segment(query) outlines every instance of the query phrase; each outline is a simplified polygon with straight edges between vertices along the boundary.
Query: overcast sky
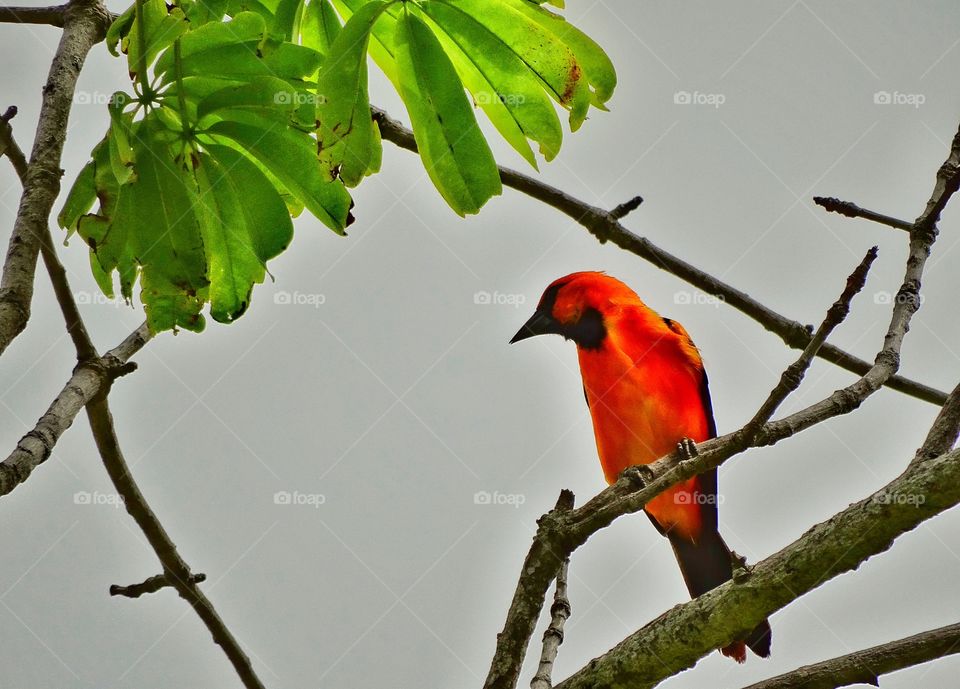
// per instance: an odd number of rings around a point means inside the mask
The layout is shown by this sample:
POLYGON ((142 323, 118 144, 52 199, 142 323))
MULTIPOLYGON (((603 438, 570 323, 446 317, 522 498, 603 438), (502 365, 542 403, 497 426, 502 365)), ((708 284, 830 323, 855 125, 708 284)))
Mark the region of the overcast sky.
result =
MULTIPOLYGON (((552 337, 507 346, 550 280, 576 270, 601 269, 626 281, 652 308, 685 324, 704 354, 720 432, 731 431, 752 415, 794 353, 749 319, 614 246, 602 246, 568 218, 509 189, 469 221, 456 218, 431 186, 417 158, 385 143, 383 171, 355 191, 357 221, 342 239, 308 216, 298 219, 292 248, 269 266, 276 281, 257 287, 249 312, 231 327, 210 322, 205 334, 164 334, 138 354, 139 372, 118 382, 110 398, 124 450, 141 487, 193 569, 209 575, 204 587, 270 687, 480 687, 538 516, 568 487, 583 501, 604 487, 571 344, 552 337)), ((867 248, 879 243, 881 257, 834 342, 871 361, 881 343, 907 251, 903 232, 820 212, 809 197, 835 195, 910 221, 921 212, 960 117, 960 7, 952 0, 917 2, 568 0, 567 15, 608 49, 621 80, 607 114, 596 112, 540 176, 588 202, 609 208, 639 193, 646 201, 626 222, 632 230, 802 322, 818 322, 867 248)), ((28 482, 0 500, 0 688, 234 688, 239 680, 198 619, 171 590, 135 600, 108 597, 109 585, 134 583, 160 571, 154 555, 113 495, 82 415, 28 482)), ((721 531, 732 548, 756 561, 792 542, 812 526, 900 474, 937 413, 930 405, 882 390, 856 413, 727 463, 721 470, 721 531)), ((957 621, 960 515, 953 510, 898 540, 893 550, 822 586, 772 617, 773 657, 740 666, 714 653, 664 687, 734 687, 811 662, 957 621)), ((619 520, 574 554, 569 590, 573 609, 554 676, 563 678, 687 596, 668 544, 641 515, 619 520)), ((31 323, 0 361, 0 438, 5 455, 43 412, 71 374, 73 352, 41 269, 31 323)), ((902 373, 946 390, 960 380, 960 320, 956 319, 960 216, 956 203, 945 215, 923 286, 926 300, 904 345, 902 373)), ((58 29, 1 25, 0 106, 19 106, 13 129, 28 150, 58 29)), ((106 96, 126 86, 125 65, 98 45, 82 74, 63 163, 69 186, 107 125, 106 96)), ((102 350, 113 346, 142 321, 142 311, 106 302, 95 290, 84 244, 76 238, 61 251, 88 325, 102 350)), ((956 656, 882 678, 884 689, 953 686, 960 668, 956 656)), ((782 412, 794 411, 854 379, 820 360, 782 412)), ((9 164, 0 165, 0 226, 12 227, 20 189, 9 164)), ((371 100, 408 122, 395 93, 375 74, 371 100)), ((495 141, 500 162, 523 167, 517 156, 495 141)))

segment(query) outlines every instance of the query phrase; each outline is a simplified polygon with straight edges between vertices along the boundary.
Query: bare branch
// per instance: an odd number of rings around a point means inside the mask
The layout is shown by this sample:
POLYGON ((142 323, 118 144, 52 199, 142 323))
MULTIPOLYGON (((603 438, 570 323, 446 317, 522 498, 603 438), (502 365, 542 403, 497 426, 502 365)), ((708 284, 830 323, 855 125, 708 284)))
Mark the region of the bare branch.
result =
POLYGON ((60 161, 77 78, 89 49, 104 37, 110 16, 99 0, 71 0, 64 11, 64 29, 43 90, 43 99, 29 165, 25 177, 24 186, 0 281, 0 354, 26 326, 30 313, 37 257, 53 204, 60 190, 60 161))
POLYGON ((949 450, 955 445, 960 434, 960 383, 951 393, 932 426, 922 446, 917 453, 914 462, 920 462, 937 456, 949 450))
POLYGON ((752 627, 793 600, 838 575, 855 569, 869 558, 890 548, 895 539, 928 519, 960 503, 960 449, 922 463, 910 466, 906 472, 883 488, 807 531, 802 537, 756 565, 736 581, 730 581, 685 604, 680 604, 628 637, 608 653, 594 660, 559 685, 556 689, 583 689, 600 686, 629 686, 638 689, 648 688, 692 665, 701 657, 749 631, 752 627))
POLYGON ((552 672, 559 648, 564 639, 564 624, 571 614, 571 608, 567 592, 567 579, 569 564, 569 558, 562 563, 556 578, 555 587, 554 603, 551 607, 551 621, 543 636, 543 645, 538 669, 531 683, 531 689, 552 689, 552 672))
MULTIPOLYGON (((167 587, 174 587, 168 576, 164 574, 160 574, 148 578, 141 583, 124 586, 120 585, 111 585, 109 591, 110 596, 121 596, 131 598, 137 598, 143 595, 153 593, 167 587)), ((204 582, 207 578, 204 573, 190 574, 190 582, 195 584, 204 582)))
POLYGON ((960 624, 953 624, 814 664, 750 685, 743 689, 832 689, 861 683, 879 687, 879 676, 960 652, 960 624))
POLYGON ((76 416, 86 404, 105 388, 110 379, 129 370, 129 359, 144 346, 151 336, 146 324, 143 324, 119 345, 99 358, 78 364, 63 389, 32 430, 22 437, 11 454, 0 463, 0 496, 7 494, 28 478, 34 469, 49 458, 53 448, 61 436, 71 425, 76 416))
POLYGON ((826 211, 835 213, 852 218, 862 218, 908 232, 912 229, 912 223, 865 209, 851 202, 845 201, 832 197, 813 197, 814 204, 823 207, 826 211))
POLYGON ((49 25, 63 28, 67 5, 59 5, 47 7, 0 7, 0 23, 20 23, 49 25))
POLYGON ((848 316, 850 304, 854 296, 860 292, 865 284, 868 272, 878 253, 878 249, 875 245, 868 252, 853 273, 848 277, 846 287, 838 299, 830 308, 821 324, 799 358, 784 371, 779 382, 755 415, 743 428, 745 442, 751 442, 764 424, 770 420, 777 409, 792 391, 797 389, 821 346, 832 332, 848 316))
MULTIPOLYGON (((779 314, 739 290, 658 247, 645 238, 637 236, 622 226, 611 213, 593 206, 539 180, 501 166, 500 173, 504 184, 545 203, 564 213, 583 226, 602 243, 609 241, 706 292, 721 298, 728 304, 753 319, 769 331, 779 336, 789 347, 802 350, 810 343, 813 329, 779 314)), ((412 132, 379 108, 373 107, 372 112, 379 125, 383 138, 404 149, 416 152, 417 148, 412 132)), ((883 383, 892 389, 939 406, 945 402, 947 393, 894 374, 883 383)), ((871 364, 833 345, 824 344, 816 356, 858 375, 865 375, 871 368, 871 364)))
POLYGON ((188 565, 179 554, 175 545, 153 512, 129 471, 117 439, 106 395, 101 393, 87 404, 87 413, 96 444, 106 469, 116 489, 123 499, 125 508, 143 532, 162 565, 165 577, 174 586, 181 597, 195 610, 210 632, 215 643, 221 646, 244 685, 249 689, 263 689, 264 686, 254 671, 249 659, 232 633, 222 620, 211 602, 197 585, 188 565))
MULTIPOLYGON (((70 287, 66 271, 56 252, 48 224, 44 224, 41 240, 41 253, 68 331, 74 343, 78 361, 84 361, 95 358, 98 354, 87 331, 70 287)), ((22 183, 25 182, 28 166, 22 151, 14 139, 9 121, 16 115, 17 109, 12 105, 0 119, 0 155, 6 155, 11 161, 22 183)))
MULTIPOLYGON (((527 558, 485 684, 485 689, 514 689, 534 622, 522 615, 537 615, 559 563, 597 531, 613 522, 617 517, 637 511, 669 487, 713 468, 749 447, 775 443, 830 418, 853 411, 895 374, 900 362, 900 348, 919 304, 920 279, 936 235, 936 219, 957 187, 956 162, 960 157, 960 134, 958 130, 946 163, 940 168, 930 201, 910 232, 910 246, 903 281, 894 304, 884 342, 873 366, 858 380, 821 401, 783 419, 765 424, 748 443, 745 429, 697 445, 698 455, 691 458, 676 452, 645 466, 626 469, 618 481, 581 507, 566 513, 555 510, 543 516, 527 558)), ((724 633, 710 639, 710 645, 700 647, 700 640, 687 639, 679 645, 652 651, 656 668, 647 667, 634 674, 636 656, 646 653, 646 641, 634 635, 604 656, 615 670, 616 681, 609 681, 611 672, 596 674, 597 660, 576 674, 570 687, 633 683, 635 674, 651 673, 661 679, 692 665, 699 657, 747 633, 770 614, 829 578, 826 574, 805 587, 803 577, 814 571, 829 571, 855 548, 842 552, 839 557, 829 548, 817 549, 842 530, 831 521, 824 524, 820 543, 806 541, 796 557, 811 559, 791 575, 796 579, 791 584, 784 573, 774 578, 768 595, 777 605, 760 610, 746 602, 742 615, 735 604, 725 608, 724 633), (664 659, 683 658, 683 662, 664 675, 664 659), (623 648, 632 638, 636 642, 628 653, 623 648)), ((703 615, 697 623, 666 614, 652 625, 668 617, 678 626, 664 633, 665 645, 700 627, 710 615, 703 615)), ((956 460, 942 471, 960 470, 960 457, 950 454, 919 464, 913 461, 901 480, 946 457, 956 460)), ((889 547, 893 538, 919 523, 891 534, 887 540, 871 541, 872 550, 850 565, 855 568, 862 560, 889 547)), ((854 535, 844 534, 840 542, 845 550, 870 530, 860 523, 854 535)), ((721 591, 730 591, 730 583, 698 598, 694 604, 721 591)), ((884 525, 884 529, 897 526, 895 519, 884 525)), ((960 502, 960 488, 956 500, 942 509, 960 502)), ((724 598, 717 605, 728 606, 724 598)))

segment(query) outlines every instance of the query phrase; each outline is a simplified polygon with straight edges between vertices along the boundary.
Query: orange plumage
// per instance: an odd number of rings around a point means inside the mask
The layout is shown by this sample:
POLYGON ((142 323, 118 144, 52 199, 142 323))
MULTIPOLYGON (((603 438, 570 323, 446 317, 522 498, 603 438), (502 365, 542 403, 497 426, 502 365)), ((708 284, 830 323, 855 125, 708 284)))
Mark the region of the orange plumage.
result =
MULTIPOLYGON (((679 441, 688 438, 698 443, 716 435, 706 375, 700 354, 682 325, 654 313, 626 284, 599 272, 578 272, 557 280, 546 289, 535 313, 511 342, 546 333, 560 334, 576 343, 585 393, 592 418, 600 461, 607 481, 612 483, 629 466, 649 463, 675 450, 679 441)), ((730 552, 717 531, 717 484, 716 469, 669 488, 648 503, 644 509, 658 530, 670 539, 689 590, 693 598, 731 578, 730 552)), ((760 656, 769 656, 770 628, 765 621, 745 638, 724 648, 722 652, 743 663, 746 643, 760 656)))

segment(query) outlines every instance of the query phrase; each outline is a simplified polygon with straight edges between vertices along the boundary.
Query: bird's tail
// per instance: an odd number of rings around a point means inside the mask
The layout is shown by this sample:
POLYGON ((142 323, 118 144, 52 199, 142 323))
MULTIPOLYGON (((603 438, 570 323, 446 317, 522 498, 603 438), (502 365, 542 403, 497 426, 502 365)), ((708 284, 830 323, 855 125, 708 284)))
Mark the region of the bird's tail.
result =
MULTIPOLYGON (((695 598, 731 579, 732 574, 731 553, 718 531, 704 530, 696 544, 672 532, 667 534, 673 548, 690 595, 695 598)), ((730 657, 741 663, 745 661, 747 645, 757 656, 766 657, 770 655, 771 631, 768 621, 764 620, 747 635, 745 639, 736 641, 720 650, 724 655, 730 657)))

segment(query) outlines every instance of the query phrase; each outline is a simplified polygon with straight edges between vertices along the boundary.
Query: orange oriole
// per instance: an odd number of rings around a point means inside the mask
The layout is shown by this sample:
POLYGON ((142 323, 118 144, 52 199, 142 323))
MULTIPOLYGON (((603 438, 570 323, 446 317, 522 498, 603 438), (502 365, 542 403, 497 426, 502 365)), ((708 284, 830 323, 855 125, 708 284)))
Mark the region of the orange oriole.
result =
MULTIPOLYGON (((698 350, 683 326, 654 312, 625 284, 600 272, 578 272, 554 281, 545 291, 534 314, 511 340, 511 344, 540 334, 558 334, 576 343, 585 396, 592 418, 599 457, 608 484, 614 482, 626 467, 649 463, 675 450, 680 441, 687 438, 700 442, 716 436, 707 378, 698 350)), ((658 531, 669 539, 691 597, 696 597, 732 578, 731 552, 718 532, 717 497, 717 473, 716 468, 671 487, 646 504, 645 511, 658 531)), ((747 645, 762 658, 770 655, 771 631, 766 620, 742 639, 721 649, 723 654, 744 663, 747 645)))

